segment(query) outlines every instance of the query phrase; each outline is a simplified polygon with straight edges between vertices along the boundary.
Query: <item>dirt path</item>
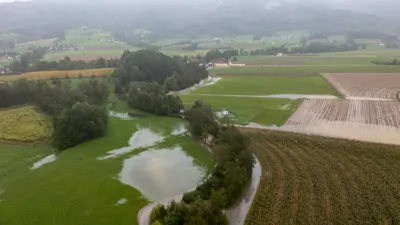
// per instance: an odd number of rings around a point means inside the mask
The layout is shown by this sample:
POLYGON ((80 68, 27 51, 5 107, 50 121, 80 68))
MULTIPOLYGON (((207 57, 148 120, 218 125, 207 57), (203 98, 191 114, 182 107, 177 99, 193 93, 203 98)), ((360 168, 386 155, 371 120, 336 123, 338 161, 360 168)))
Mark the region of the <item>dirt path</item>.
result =
MULTIPOLYGON (((256 157, 255 160, 256 163, 253 169, 252 177, 251 182, 246 193, 244 197, 237 205, 232 208, 225 211, 229 221, 229 225, 243 225, 253 201, 257 190, 260 183, 262 172, 261 165, 256 157)), ((159 204, 163 204, 166 205, 173 200, 177 202, 180 202, 183 196, 183 192, 182 194, 176 196, 165 200, 151 203, 146 206, 139 211, 138 216, 138 221, 139 225, 150 225, 150 214, 153 208, 159 204)))

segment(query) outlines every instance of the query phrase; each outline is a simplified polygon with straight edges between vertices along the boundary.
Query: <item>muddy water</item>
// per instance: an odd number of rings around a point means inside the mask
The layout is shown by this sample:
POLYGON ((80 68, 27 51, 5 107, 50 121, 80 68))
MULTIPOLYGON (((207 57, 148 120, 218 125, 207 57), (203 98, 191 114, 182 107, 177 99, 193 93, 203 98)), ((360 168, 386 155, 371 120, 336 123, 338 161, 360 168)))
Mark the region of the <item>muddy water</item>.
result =
POLYGON ((125 160, 123 166, 123 168, 119 175, 119 180, 124 184, 129 185, 140 191, 145 197, 152 201, 157 201, 165 199, 193 189, 199 183, 202 181, 206 173, 204 168, 196 166, 193 161, 194 159, 190 157, 183 151, 181 147, 177 146, 176 147, 167 149, 151 149, 125 160))
POLYGON ((57 155, 53 154, 51 155, 50 155, 42 159, 34 164, 31 168, 31 170, 35 170, 41 167, 46 164, 53 162, 56 160, 56 156, 57 155))
POLYGON ((109 151, 107 156, 100 157, 96 158, 99 160, 103 160, 113 158, 115 158, 119 156, 127 154, 139 148, 145 148, 150 147, 156 144, 164 139, 164 138, 163 134, 157 133, 148 128, 139 128, 139 130, 132 135, 128 142, 128 146, 110 151, 109 151))

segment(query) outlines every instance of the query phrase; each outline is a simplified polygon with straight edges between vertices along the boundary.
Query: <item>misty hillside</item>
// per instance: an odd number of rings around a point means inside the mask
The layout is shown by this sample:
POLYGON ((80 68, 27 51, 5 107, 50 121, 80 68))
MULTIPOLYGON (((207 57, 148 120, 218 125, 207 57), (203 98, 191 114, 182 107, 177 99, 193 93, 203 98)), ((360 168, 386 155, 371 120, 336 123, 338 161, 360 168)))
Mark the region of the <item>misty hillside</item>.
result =
POLYGON ((151 39, 171 37, 222 36, 226 35, 257 34, 266 35, 278 31, 300 29, 306 29, 312 32, 326 32, 334 34, 357 30, 376 30, 387 33, 400 32, 399 26, 390 20, 371 15, 356 13, 346 10, 335 9, 313 4, 304 4, 296 1, 278 0, 221 0, 213 1, 209 0, 193 2, 176 0, 172 1, 151 0, 140 2, 131 2, 123 0, 115 1, 100 1, 88 0, 84 1, 70 0, 59 1, 49 0, 35 0, 37 1, 6 3, 0 4, 0 10, 3 18, 0 22, 0 32, 9 32, 20 33, 24 39, 36 39, 59 36, 65 30, 81 26, 99 27, 109 30, 122 39, 134 39, 138 29, 149 31, 151 39))

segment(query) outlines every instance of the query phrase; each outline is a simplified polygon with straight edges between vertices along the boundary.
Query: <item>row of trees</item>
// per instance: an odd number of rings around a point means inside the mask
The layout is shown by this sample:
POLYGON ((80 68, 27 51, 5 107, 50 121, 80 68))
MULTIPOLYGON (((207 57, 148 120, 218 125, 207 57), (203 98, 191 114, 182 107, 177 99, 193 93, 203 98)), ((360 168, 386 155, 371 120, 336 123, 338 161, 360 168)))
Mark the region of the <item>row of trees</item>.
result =
POLYGON ((371 63, 379 65, 400 65, 400 61, 396 59, 391 60, 393 61, 371 61, 371 63))
POLYGON ((234 49, 232 50, 226 50, 222 52, 217 49, 209 51, 208 51, 205 56, 204 59, 206 62, 209 62, 213 60, 220 59, 222 58, 226 60, 226 61, 233 57, 239 56, 239 51, 234 49))
POLYGON ((320 42, 313 42, 305 46, 291 47, 283 46, 275 47, 271 47, 264 49, 257 49, 249 51, 242 49, 239 52, 241 56, 256 55, 277 55, 278 53, 291 54, 298 54, 313 53, 336 52, 341 52, 358 50, 359 46, 355 44, 339 44, 320 42))
POLYGON ((31 64, 37 62, 43 58, 46 53, 46 49, 44 48, 35 48, 31 51, 27 52, 21 55, 20 55, 19 59, 12 61, 10 65, 9 64, 9 69, 14 73, 19 73, 28 72, 31 64))
POLYGON ((191 129, 192 135, 197 138, 214 137, 214 143, 213 152, 216 162, 216 166, 210 178, 202 184, 197 187, 195 191, 184 194, 182 203, 173 203, 166 207, 162 205, 157 206, 153 211, 150 218, 152 224, 184 225, 185 224, 207 224, 224 225, 228 224, 227 218, 223 215, 222 210, 235 204, 243 194, 251 177, 254 161, 252 154, 247 150, 250 142, 249 138, 241 133, 238 129, 233 126, 227 125, 220 126, 219 121, 217 123, 210 105, 202 105, 199 101, 193 108, 186 113, 191 129))
POLYGON ((106 104, 109 93, 107 84, 94 80, 87 82, 81 84, 77 89, 73 89, 68 82, 55 82, 55 85, 50 85, 45 81, 30 81, 22 79, 9 84, 0 84, 0 108, 23 104, 35 104, 44 112, 53 118, 53 145, 60 150, 69 148, 85 141, 105 135, 108 121, 106 104))
POLYGON ((62 60, 58 61, 39 61, 35 63, 30 67, 30 71, 42 71, 65 70, 81 70, 85 69, 108 68, 113 68, 118 67, 119 61, 120 60, 114 59, 105 59, 101 57, 97 59, 89 61, 77 60, 72 60, 68 57, 66 57, 62 60))
POLYGON ((101 57, 97 59, 89 61, 77 60, 72 60, 68 57, 66 57, 62 60, 58 61, 39 61, 40 58, 31 59, 27 59, 23 54, 20 59, 12 62, 10 66, 10 70, 14 73, 30 72, 37 71, 44 71, 67 70, 82 70, 86 69, 107 68, 114 68, 119 66, 119 60, 115 59, 105 59, 101 57))

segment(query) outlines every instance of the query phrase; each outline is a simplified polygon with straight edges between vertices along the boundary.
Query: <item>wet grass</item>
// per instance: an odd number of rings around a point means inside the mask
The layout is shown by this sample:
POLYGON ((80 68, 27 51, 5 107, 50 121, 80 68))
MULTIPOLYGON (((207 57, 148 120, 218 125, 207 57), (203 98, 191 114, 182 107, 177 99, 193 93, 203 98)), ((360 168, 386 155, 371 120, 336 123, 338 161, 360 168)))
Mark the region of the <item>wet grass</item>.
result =
MULTIPOLYGON (((187 136, 167 137, 180 119, 150 116, 144 118, 128 120, 121 120, 117 118, 109 118, 109 129, 105 137, 90 141, 60 153, 55 161, 33 171, 29 170, 34 163, 53 151, 50 147, 39 147, 17 146, 0 144, 0 174, 15 168, 13 172, 0 177, 0 189, 4 190, 0 197, 0 224, 18 225, 25 224, 63 224, 67 225, 74 224, 78 225, 97 224, 137 224, 137 212, 148 203, 137 190, 121 183, 116 177, 121 170, 124 159, 134 156, 145 149, 118 158, 100 161, 95 158, 105 155, 108 151, 126 146, 129 139, 139 127, 149 127, 166 135, 167 139, 160 146, 171 146, 179 144, 183 148, 187 155, 194 157, 194 163, 210 172, 213 166, 212 155, 187 136), (116 202, 123 198, 129 199, 126 204, 116 206, 116 202), (32 157, 42 155, 37 159, 32 157)), ((118 101, 115 108, 123 113, 128 106, 118 101)))
POLYGON ((207 86, 190 93, 193 94, 213 94, 236 95, 259 95, 282 94, 305 94, 338 95, 337 91, 321 76, 306 76, 304 77, 288 76, 281 77, 277 76, 255 76, 249 77, 243 76, 225 77, 213 85, 207 86))
POLYGON ((314 76, 320 73, 361 73, 395 73, 400 71, 398 67, 394 66, 372 65, 348 65, 344 66, 330 65, 307 65, 303 66, 275 66, 253 67, 226 68, 219 68, 209 71, 213 74, 218 75, 230 75, 249 76, 254 75, 261 76, 314 76))
POLYGON ((235 123, 244 125, 250 122, 254 122, 266 125, 283 125, 300 102, 300 100, 278 99, 259 98, 237 97, 204 96, 190 95, 180 95, 183 102, 187 108, 191 107, 195 101, 201 99, 204 103, 209 104, 217 111, 225 109, 231 112, 235 115, 233 122, 235 123))

